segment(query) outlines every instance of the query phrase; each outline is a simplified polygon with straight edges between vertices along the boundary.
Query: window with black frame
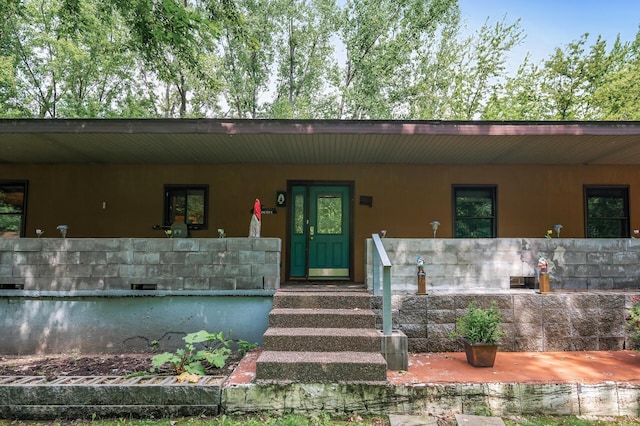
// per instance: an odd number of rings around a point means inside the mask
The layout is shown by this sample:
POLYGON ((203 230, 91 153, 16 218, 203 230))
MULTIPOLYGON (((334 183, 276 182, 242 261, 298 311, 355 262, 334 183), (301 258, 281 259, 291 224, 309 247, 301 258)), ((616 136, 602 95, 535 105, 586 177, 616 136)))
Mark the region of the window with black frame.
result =
POLYGON ((627 186, 585 186, 584 190, 585 198, 585 225, 586 229, 585 234, 587 238, 628 238, 630 234, 629 207, 629 190, 627 186))
POLYGON ((454 234, 455 238, 496 238, 496 186, 453 186, 454 234))
POLYGON ((0 181, 0 238, 16 238, 25 236, 25 221, 27 192, 27 181, 0 181))
POLYGON ((174 223, 185 223, 189 229, 207 229, 208 225, 207 220, 208 214, 208 185, 165 185, 165 197, 164 204, 165 208, 164 221, 164 226, 169 226, 174 223))

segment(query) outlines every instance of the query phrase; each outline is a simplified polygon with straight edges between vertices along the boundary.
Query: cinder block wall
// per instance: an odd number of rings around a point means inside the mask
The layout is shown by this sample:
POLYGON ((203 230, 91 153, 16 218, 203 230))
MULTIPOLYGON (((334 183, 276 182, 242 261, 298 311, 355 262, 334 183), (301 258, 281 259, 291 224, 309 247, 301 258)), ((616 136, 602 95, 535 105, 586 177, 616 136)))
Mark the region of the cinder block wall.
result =
POLYGON ((3 289, 16 289, 46 291, 100 290, 131 290, 136 286, 146 286, 160 290, 248 290, 277 289, 280 283, 280 272, 281 240, 276 238, 171 239, 167 238, 26 238, 22 239, 0 239, 0 283, 3 289))
MULTIPOLYGON (((584 292, 549 294, 540 294, 532 292, 518 293, 514 291, 506 294, 485 294, 397 295, 392 297, 393 326, 408 335, 409 352, 446 352, 462 350, 462 346, 449 336, 455 329, 456 317, 461 316, 473 300, 481 307, 488 307, 494 300, 501 312, 506 333, 500 351, 550 351, 619 350, 632 348, 625 327, 628 310, 633 304, 633 297, 640 294, 636 292, 584 292)), ((382 328, 381 297, 374 297, 374 309, 377 313, 378 328, 382 328)))
MULTIPOLYGON (((404 239, 384 238, 383 244, 392 264, 392 293, 397 294, 417 293, 417 270, 416 261, 419 255, 425 262, 427 291, 438 293, 442 292, 471 293, 509 290, 511 277, 537 277, 538 255, 543 255, 548 262, 551 290, 627 290, 640 288, 640 239, 579 239, 557 238, 439 239, 404 239)), ((366 253, 366 279, 368 287, 372 288, 373 264, 372 241, 368 238, 366 253)))

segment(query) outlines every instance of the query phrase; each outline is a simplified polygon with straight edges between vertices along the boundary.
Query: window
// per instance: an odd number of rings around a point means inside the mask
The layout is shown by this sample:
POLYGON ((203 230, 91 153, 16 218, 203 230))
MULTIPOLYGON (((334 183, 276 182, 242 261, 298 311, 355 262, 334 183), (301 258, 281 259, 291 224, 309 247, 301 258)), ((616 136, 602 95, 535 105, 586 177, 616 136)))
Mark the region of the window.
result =
POLYGON ((300 235, 304 234, 304 228, 305 208, 304 204, 305 198, 304 194, 300 193, 296 193, 294 199, 294 206, 293 210, 294 214, 294 226, 293 224, 295 234, 300 235))
POLYGON ((189 229, 207 229, 208 205, 208 185, 165 185, 165 206, 164 225, 169 226, 175 222, 181 222, 186 223, 189 229))
POLYGON ((25 220, 26 206, 27 182, 18 182, 0 181, 0 238, 16 238, 25 236, 25 220))
POLYGON ((454 214, 454 236, 457 238, 496 238, 496 186, 453 186, 454 214))
POLYGON ((587 238, 627 238, 630 236, 629 211, 629 202, 628 187, 624 186, 585 186, 585 214, 586 218, 585 222, 586 230, 585 234, 587 238))
POLYGON ((338 235, 342 234, 342 195, 339 193, 333 194, 325 193, 319 195, 317 199, 317 234, 329 234, 338 235))

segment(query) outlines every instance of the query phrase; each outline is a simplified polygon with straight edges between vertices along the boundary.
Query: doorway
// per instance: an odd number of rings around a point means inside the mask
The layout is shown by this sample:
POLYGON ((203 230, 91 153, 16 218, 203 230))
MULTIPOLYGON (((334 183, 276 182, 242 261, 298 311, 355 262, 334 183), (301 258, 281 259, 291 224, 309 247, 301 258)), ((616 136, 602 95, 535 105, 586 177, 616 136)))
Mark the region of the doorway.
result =
POLYGON ((287 273, 288 279, 313 281, 314 280, 353 280, 352 252, 353 248, 353 222, 352 218, 353 206, 353 182, 317 182, 295 181, 288 183, 288 192, 291 198, 287 225, 288 233, 287 255, 289 262, 287 273))

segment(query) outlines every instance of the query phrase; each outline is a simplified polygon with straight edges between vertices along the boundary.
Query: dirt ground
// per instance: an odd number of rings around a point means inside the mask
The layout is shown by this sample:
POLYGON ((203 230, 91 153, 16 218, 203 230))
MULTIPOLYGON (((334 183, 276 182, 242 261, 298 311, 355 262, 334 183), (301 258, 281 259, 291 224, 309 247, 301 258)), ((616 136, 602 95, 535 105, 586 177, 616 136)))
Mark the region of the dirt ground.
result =
MULTIPOLYGON (((154 354, 149 353, 137 354, 70 354, 14 356, 10 355, 0 355, 0 376, 44 376, 51 380, 61 376, 124 376, 138 372, 149 372, 152 367, 151 361, 154 354)), ((236 354, 229 357, 225 367, 218 369, 208 366, 207 373, 211 375, 229 375, 237 365, 239 358, 236 354)), ((170 375, 174 373, 167 367, 152 373, 170 375)))

